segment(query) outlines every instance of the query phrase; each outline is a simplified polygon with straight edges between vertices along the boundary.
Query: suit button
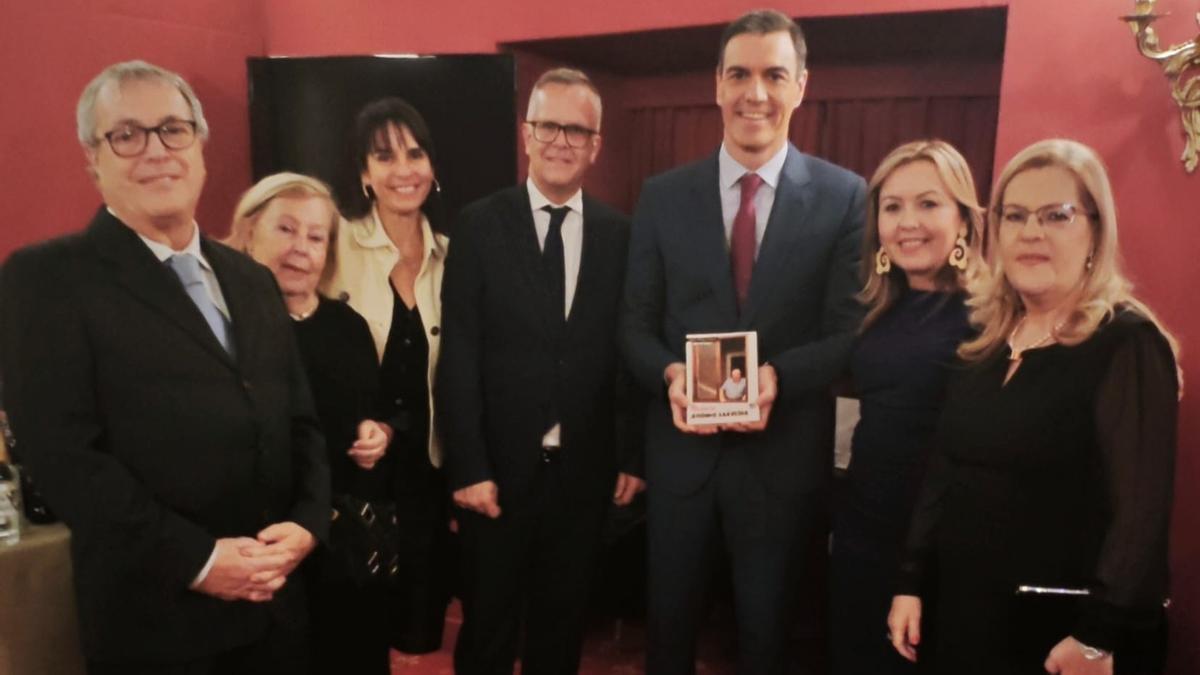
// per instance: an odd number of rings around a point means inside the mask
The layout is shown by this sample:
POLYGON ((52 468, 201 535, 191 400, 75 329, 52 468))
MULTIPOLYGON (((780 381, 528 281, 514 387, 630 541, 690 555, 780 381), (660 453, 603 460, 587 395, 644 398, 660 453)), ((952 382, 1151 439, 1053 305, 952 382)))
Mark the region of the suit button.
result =
POLYGON ((403 399, 401 398, 396 398, 394 401, 395 405, 399 406, 403 405, 403 399))
POLYGON ((249 380, 242 380, 241 384, 243 388, 246 392, 251 392, 253 389, 253 387, 249 380))
POLYGON ((565 368, 567 364, 565 359, 559 359, 557 363, 559 367, 565 368))
POLYGON ((440 332, 440 330, 438 326, 434 326, 430 328, 430 334, 433 336, 438 336, 440 332))
POLYGON ((405 338, 403 341, 404 347, 408 347, 412 345, 412 340, 409 338, 405 338))

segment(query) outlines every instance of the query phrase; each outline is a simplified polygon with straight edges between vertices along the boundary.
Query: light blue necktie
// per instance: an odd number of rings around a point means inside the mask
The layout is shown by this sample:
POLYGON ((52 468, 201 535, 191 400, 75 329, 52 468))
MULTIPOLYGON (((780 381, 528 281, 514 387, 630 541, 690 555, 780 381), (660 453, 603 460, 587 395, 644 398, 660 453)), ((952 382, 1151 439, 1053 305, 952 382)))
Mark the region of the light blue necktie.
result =
POLYGON ((229 354, 233 354, 233 345, 229 333, 229 327, 224 317, 213 301, 204 282, 199 260, 191 254, 178 254, 167 259, 166 264, 178 276, 190 298, 199 310, 217 339, 229 354))

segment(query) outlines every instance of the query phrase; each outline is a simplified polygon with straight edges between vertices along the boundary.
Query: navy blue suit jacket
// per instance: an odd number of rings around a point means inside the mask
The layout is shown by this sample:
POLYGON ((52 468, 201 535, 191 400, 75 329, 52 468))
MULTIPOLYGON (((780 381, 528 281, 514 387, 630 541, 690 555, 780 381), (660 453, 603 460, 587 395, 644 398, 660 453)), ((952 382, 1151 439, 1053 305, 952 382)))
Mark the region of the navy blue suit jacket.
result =
POLYGON ((768 223, 759 249, 745 308, 738 312, 720 203, 717 154, 647 180, 633 218, 621 327, 624 353, 635 377, 658 396, 649 406, 646 424, 646 472, 651 489, 686 494, 700 488, 713 470, 722 447, 737 446, 737 451, 751 454, 769 490, 793 493, 810 491, 824 485, 832 471, 833 403, 829 385, 844 369, 862 313, 854 296, 859 287, 857 271, 865 210, 865 184, 861 176, 801 152, 789 145, 768 223), (726 433, 708 436, 685 435, 674 428, 664 394, 663 372, 670 363, 684 361, 685 334, 757 330, 759 361, 771 363, 778 373, 780 390, 765 432, 748 434, 726 433))

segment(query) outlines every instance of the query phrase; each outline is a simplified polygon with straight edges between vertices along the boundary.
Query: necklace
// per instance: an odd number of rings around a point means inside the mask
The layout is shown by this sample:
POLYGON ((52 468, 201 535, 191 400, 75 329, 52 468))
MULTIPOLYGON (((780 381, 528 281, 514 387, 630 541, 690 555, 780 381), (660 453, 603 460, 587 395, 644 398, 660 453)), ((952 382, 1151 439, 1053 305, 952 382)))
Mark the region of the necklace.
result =
POLYGON ((1018 362, 1022 360, 1024 352, 1044 346, 1054 340, 1057 334, 1066 322, 1065 320, 1060 322, 1035 341, 1022 347, 1018 348, 1014 345, 1014 338, 1023 326, 1027 315, 1023 315, 1008 337, 1007 344, 1010 350, 1009 361, 1018 362))
POLYGON ((307 319, 313 315, 319 306, 319 300, 309 310, 298 313, 289 312, 289 316, 295 321, 302 321, 307 319))

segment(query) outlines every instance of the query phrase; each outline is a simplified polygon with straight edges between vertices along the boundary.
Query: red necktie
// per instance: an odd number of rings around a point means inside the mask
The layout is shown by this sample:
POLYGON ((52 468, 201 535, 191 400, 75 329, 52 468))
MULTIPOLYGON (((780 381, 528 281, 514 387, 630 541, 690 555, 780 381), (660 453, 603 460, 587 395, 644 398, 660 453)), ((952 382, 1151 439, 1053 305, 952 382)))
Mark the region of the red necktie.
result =
POLYGON ((754 199, 763 179, 755 173, 744 174, 740 181, 741 194, 739 207, 733 225, 730 243, 731 264, 739 310, 744 307, 750 286, 756 251, 756 214, 754 199))

